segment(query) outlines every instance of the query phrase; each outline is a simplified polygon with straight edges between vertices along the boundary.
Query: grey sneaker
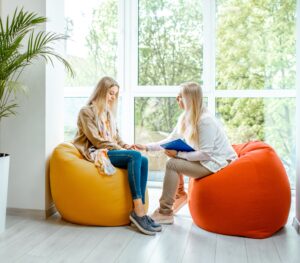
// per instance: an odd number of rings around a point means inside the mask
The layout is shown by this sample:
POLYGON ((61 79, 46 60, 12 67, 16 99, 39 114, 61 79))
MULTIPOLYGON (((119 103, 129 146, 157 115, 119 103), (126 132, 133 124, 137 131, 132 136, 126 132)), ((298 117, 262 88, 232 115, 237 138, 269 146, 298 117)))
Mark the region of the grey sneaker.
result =
POLYGON ((151 225, 152 228, 157 232, 161 232, 162 230, 162 226, 154 221, 150 216, 146 215, 147 219, 151 225))
POLYGON ((150 235, 155 235, 156 233, 156 232, 152 227, 150 223, 147 218, 147 216, 143 216, 141 217, 137 216, 135 212, 133 211, 132 211, 129 217, 131 222, 139 229, 139 231, 145 234, 150 235))

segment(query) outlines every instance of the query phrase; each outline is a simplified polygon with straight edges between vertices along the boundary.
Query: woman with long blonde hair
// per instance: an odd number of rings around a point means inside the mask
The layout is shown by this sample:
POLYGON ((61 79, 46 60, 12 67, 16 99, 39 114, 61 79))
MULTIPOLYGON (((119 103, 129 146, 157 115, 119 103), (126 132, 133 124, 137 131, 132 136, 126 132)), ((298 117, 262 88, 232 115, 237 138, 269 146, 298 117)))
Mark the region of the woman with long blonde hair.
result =
POLYGON ((161 226, 153 221, 150 217, 146 215, 144 208, 145 200, 145 195, 148 173, 148 161, 146 157, 142 156, 140 152, 133 150, 133 146, 127 144, 123 142, 119 135, 116 123, 116 115, 119 90, 119 86, 117 82, 110 77, 103 77, 95 88, 86 105, 80 110, 77 123, 78 129, 73 143, 83 156, 89 161, 97 163, 97 158, 103 151, 107 151, 107 155, 114 166, 128 170, 128 179, 133 201, 133 210, 129 216, 131 222, 144 234, 152 235, 161 230, 161 226))
POLYGON ((165 150, 165 154, 171 158, 167 161, 162 194, 160 200, 160 207, 150 216, 157 222, 163 224, 172 224, 174 221, 174 214, 186 203, 187 195, 184 191, 183 174, 192 178, 202 178, 216 172, 224 167, 237 158, 236 154, 228 140, 224 131, 215 118, 211 115, 203 104, 203 95, 202 90, 199 84, 192 82, 180 84, 181 89, 177 97, 178 106, 184 111, 179 118, 176 126, 168 138, 159 142, 144 145, 140 144, 134 146, 140 150, 154 151, 163 149, 160 145, 171 141, 180 138, 186 141, 196 151, 186 152, 182 152, 174 150, 165 150))

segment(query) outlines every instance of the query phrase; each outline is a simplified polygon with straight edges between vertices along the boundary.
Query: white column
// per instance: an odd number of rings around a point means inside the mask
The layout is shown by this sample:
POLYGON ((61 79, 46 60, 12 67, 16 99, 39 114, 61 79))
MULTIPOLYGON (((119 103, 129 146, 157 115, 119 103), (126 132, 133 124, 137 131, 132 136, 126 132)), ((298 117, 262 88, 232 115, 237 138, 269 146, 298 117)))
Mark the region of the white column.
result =
MULTIPOLYGON (((54 68, 50 63, 46 65, 45 94, 45 132, 44 136, 45 144, 45 154, 44 152, 45 159, 44 164, 46 164, 45 171, 46 178, 45 185, 45 209, 48 210, 53 204, 49 184, 49 159, 54 149, 59 143, 63 142, 64 136, 64 66, 60 63, 55 63, 54 68)), ((50 20, 46 25, 46 30, 52 32, 63 34, 65 33, 64 27, 65 23, 64 12, 64 1, 58 0, 44 0, 46 3, 46 17, 50 20)), ((65 49, 65 45, 64 40, 56 44, 55 48, 57 53, 64 55, 65 49)))
MULTIPOLYGON (((47 161, 55 145, 63 140, 63 122, 62 118, 63 108, 63 72, 61 66, 56 63, 54 70, 51 65, 45 65, 44 61, 39 60, 25 70, 19 81, 27 86, 28 92, 26 95, 20 94, 18 98, 19 107, 17 115, 6 119, 1 123, 0 144, 0 152, 7 152, 11 155, 11 159, 8 194, 8 208, 25 209, 36 210, 40 212, 44 212, 50 207, 51 203, 47 177, 47 161)), ((41 27, 41 31, 49 28, 59 32, 58 28, 63 26, 63 2, 56 0, 29 0, 25 1, 19 0, 2 0, 1 11, 1 17, 5 17, 12 14, 16 7, 24 8, 24 11, 34 11, 40 15, 49 17, 50 23, 41 27)))
POLYGON ((296 67, 297 76, 296 83, 297 94, 296 99, 296 111, 297 111, 296 115, 296 119, 297 123, 296 126, 296 134, 297 138, 296 143, 297 147, 296 148, 296 165, 297 163, 296 172, 296 217, 298 221, 299 224, 300 220, 300 45, 300 12, 300 1, 298 0, 297 3, 297 11, 296 15, 297 19, 296 34, 296 47, 297 51, 296 56, 297 60, 296 67))

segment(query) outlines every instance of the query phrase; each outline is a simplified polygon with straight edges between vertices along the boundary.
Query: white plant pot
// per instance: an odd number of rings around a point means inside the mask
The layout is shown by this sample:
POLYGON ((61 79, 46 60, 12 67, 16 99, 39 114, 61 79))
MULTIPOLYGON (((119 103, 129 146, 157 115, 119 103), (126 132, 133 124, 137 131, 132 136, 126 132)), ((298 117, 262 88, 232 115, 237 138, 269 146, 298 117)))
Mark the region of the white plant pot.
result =
POLYGON ((7 154, 0 153, 0 233, 4 232, 5 228, 6 216, 7 196, 8 182, 9 170, 9 166, 10 156, 7 154))

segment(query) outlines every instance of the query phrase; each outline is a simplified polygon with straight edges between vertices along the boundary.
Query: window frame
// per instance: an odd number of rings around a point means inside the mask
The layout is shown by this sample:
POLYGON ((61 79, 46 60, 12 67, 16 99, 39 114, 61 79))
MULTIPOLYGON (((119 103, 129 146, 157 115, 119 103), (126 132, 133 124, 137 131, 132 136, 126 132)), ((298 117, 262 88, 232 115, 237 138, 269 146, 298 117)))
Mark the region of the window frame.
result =
MULTIPOLYGON (((120 132, 124 140, 129 143, 134 143, 134 99, 138 97, 175 97, 179 91, 179 86, 138 86, 138 17, 139 11, 138 4, 138 0, 134 0, 128 1, 118 0, 119 7, 118 10, 118 46, 117 79, 121 86, 120 95, 122 101, 120 105, 124 110, 120 111, 120 132)), ((222 98, 297 98, 297 91, 299 96, 299 76, 296 88, 291 90, 216 90, 216 43, 216 0, 202 0, 203 12, 203 95, 208 98, 208 109, 214 116, 216 113, 216 99, 222 98)), ((90 95, 85 93, 90 88, 83 88, 76 92, 66 86, 64 94, 65 97, 79 97, 90 95)), ((299 22, 297 21, 296 29, 298 33, 296 36, 297 44, 299 41, 299 22)), ((300 17, 299 0, 297 0, 297 17, 300 17)), ((297 64, 299 70, 299 51, 298 49, 297 64)), ((300 130, 300 124, 298 120, 296 130, 300 130)), ((300 150, 298 146, 298 150, 296 158, 299 159, 300 150)), ((299 167, 297 177, 299 178, 299 167)), ((300 107, 298 102, 297 107, 300 107)))

